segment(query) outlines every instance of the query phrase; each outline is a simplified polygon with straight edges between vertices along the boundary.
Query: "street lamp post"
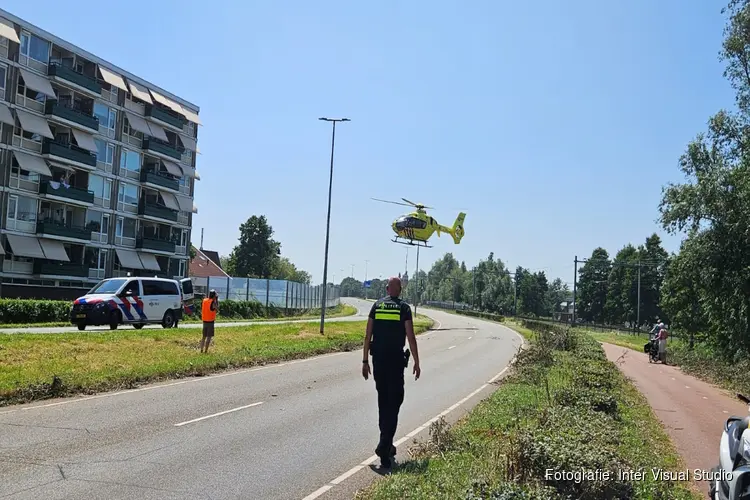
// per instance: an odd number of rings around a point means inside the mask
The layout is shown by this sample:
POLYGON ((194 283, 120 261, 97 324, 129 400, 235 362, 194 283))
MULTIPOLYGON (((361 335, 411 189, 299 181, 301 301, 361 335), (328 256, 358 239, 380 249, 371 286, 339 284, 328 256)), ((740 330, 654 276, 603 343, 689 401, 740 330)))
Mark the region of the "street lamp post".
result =
POLYGON ((350 121, 348 118, 343 118, 335 119, 322 117, 318 120, 332 122, 332 135, 331 150, 330 169, 329 182, 328 203, 325 246, 323 285, 321 308, 320 333, 324 334, 324 325, 326 308, 327 294, 327 278, 328 256, 329 245, 330 225, 332 186, 332 182, 334 161, 335 131, 336 123, 350 121))

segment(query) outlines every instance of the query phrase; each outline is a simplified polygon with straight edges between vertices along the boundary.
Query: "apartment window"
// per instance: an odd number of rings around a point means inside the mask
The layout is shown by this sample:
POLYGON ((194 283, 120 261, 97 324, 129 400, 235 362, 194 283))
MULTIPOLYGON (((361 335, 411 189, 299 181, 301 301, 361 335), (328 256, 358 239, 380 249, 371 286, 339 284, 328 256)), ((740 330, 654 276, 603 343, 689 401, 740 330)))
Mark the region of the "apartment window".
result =
MULTIPOLYGON (((8 70, 7 66, 3 64, 0 64, 0 100, 4 100, 6 97, 6 85, 8 70)), ((2 40, 2 37, 0 37, 0 40, 2 40)))
MULTIPOLYGON (((112 143, 106 142, 95 137, 94 141, 97 147, 97 162, 102 163, 110 167, 113 165, 114 151, 114 146, 112 143)), ((111 172, 111 168, 107 170, 111 172)))
POLYGON ((10 187, 23 190, 37 193, 39 188, 40 178, 39 174, 21 169, 14 160, 11 169, 10 184, 9 182, 10 187))
POLYGON ((181 277, 185 277, 186 275, 186 265, 187 261, 185 260, 180 260, 179 263, 179 276, 181 277))
POLYGON ((180 242, 180 246, 185 247, 187 246, 187 243, 189 235, 189 230, 182 230, 182 232, 180 242))
POLYGON ((43 64, 46 66, 49 60, 50 46, 50 42, 46 41, 28 32, 24 31, 21 34, 20 54, 23 56, 43 64))
POLYGON ((41 135, 28 132, 18 126, 14 128, 13 146, 19 147, 25 150, 41 153, 42 149, 42 139, 41 135))
POLYGON ((116 232, 115 236, 121 238, 125 238, 136 239, 136 220, 131 218, 123 217, 118 217, 116 224, 116 232))
POLYGON ((89 174, 89 180, 88 189, 94 192, 95 198, 94 200, 95 204, 109 208, 112 188, 112 180, 95 174, 89 174))
POLYGON ((188 175, 184 175, 179 179, 179 183, 180 191, 185 194, 190 194, 190 178, 188 175))
POLYGON ((16 195, 10 195, 8 199, 7 229, 32 233, 36 233, 36 225, 38 210, 38 201, 37 199, 16 195))
POLYGON ((99 130, 101 134, 113 138, 115 134, 117 111, 99 102, 95 102, 94 107, 94 116, 98 118, 99 122, 99 130))
POLYGON ((24 107, 38 112, 43 113, 46 100, 46 95, 29 88, 25 84, 20 74, 19 73, 17 87, 17 103, 24 107))
POLYGON ((104 270, 105 268, 108 251, 109 250, 95 247, 86 247, 85 252, 85 259, 86 263, 90 269, 99 270, 104 270))
POLYGON ((138 188, 137 186, 121 182, 119 186, 118 198, 118 202, 125 205, 129 205, 137 207, 138 203, 138 188))
POLYGON ((141 157, 140 153, 130 150, 122 148, 122 151, 120 161, 120 166, 121 170, 124 170, 137 173, 140 172, 141 164, 141 157))

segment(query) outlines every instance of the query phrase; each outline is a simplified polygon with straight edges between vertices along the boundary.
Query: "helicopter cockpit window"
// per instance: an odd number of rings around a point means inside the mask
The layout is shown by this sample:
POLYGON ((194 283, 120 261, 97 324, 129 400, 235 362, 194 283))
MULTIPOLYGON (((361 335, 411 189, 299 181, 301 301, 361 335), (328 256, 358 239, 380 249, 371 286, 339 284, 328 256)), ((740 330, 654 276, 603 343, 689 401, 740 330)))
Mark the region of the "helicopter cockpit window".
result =
POLYGON ((411 218, 411 227, 412 227, 416 229, 423 229, 427 227, 427 225, 426 221, 416 218, 411 218))
POLYGON ((427 227, 426 222, 420 219, 413 217, 400 217, 396 222, 396 227, 399 229, 411 228, 418 229, 423 229, 427 227))

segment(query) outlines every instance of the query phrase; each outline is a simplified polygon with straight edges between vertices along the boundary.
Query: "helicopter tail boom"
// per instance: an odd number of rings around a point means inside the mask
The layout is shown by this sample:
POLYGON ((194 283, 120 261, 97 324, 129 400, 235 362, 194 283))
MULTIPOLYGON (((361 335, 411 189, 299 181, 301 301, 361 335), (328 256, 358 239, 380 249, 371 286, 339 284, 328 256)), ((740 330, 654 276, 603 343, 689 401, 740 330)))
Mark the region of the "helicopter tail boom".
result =
POLYGON ((447 233, 451 235, 453 239, 455 244, 459 244, 465 233, 463 226, 466 214, 461 212, 456 219, 452 227, 439 226, 438 231, 438 237, 441 231, 447 233))

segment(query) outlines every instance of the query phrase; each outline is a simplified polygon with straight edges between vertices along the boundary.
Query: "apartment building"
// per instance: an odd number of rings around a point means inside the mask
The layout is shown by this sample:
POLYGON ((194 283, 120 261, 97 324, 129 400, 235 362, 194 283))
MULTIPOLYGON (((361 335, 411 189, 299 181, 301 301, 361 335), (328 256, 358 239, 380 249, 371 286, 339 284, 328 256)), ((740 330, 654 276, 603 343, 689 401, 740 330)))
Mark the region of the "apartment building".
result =
POLYGON ((196 173, 198 106, 176 96, 0 9, 0 242, 4 250, 0 278, 0 297, 72 298, 104 277, 131 275, 187 277, 192 216, 197 210, 194 201, 196 173))

